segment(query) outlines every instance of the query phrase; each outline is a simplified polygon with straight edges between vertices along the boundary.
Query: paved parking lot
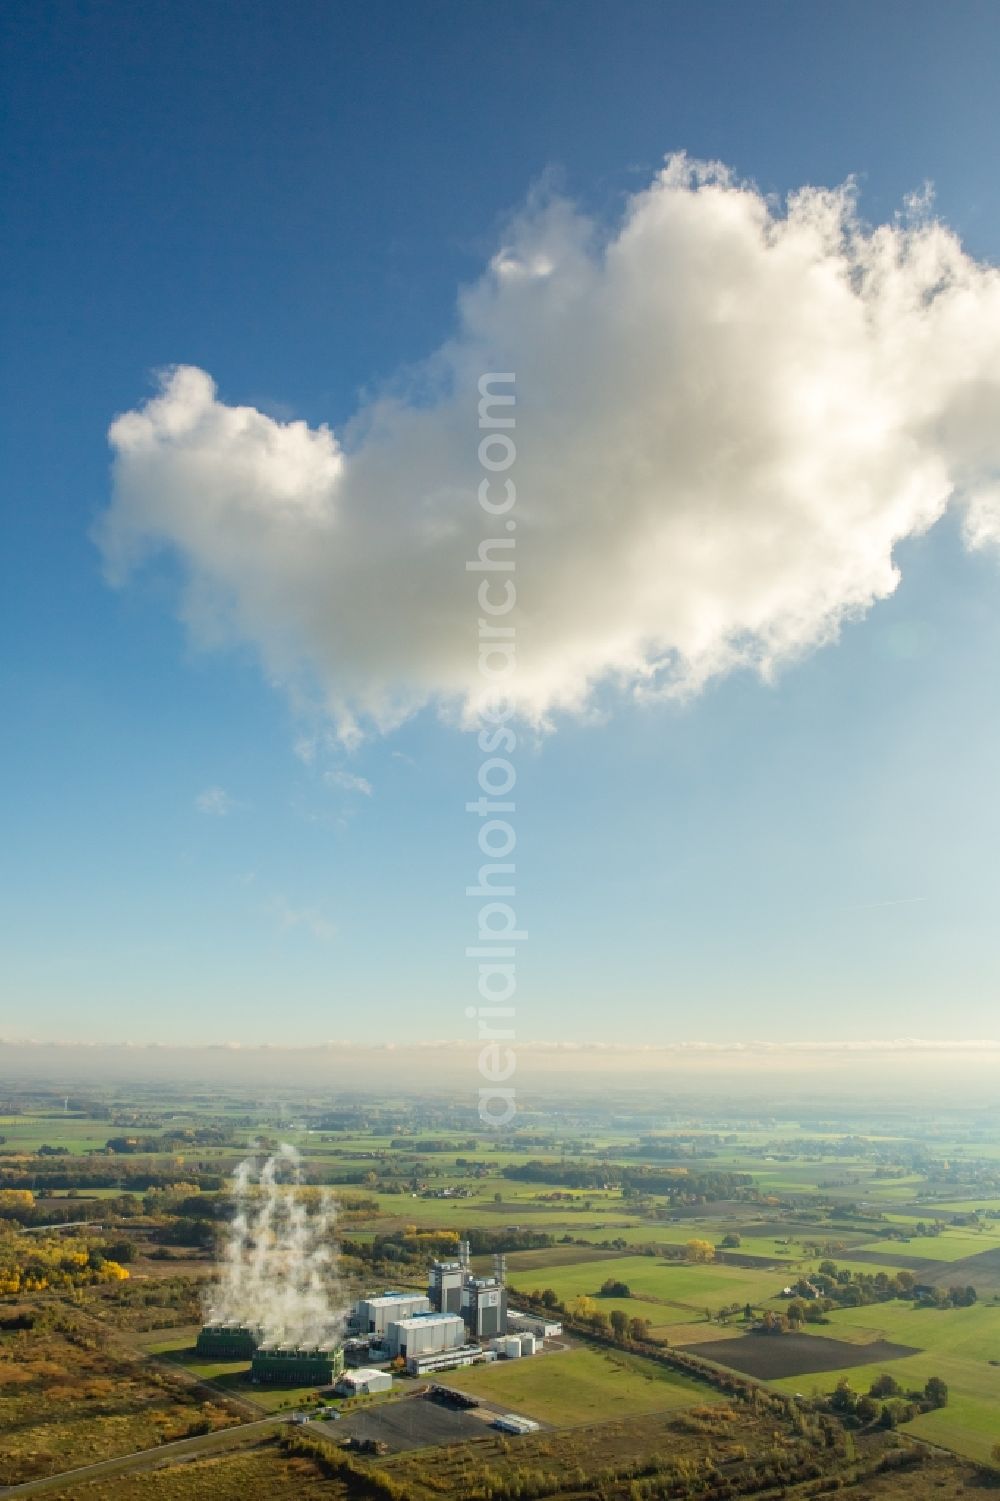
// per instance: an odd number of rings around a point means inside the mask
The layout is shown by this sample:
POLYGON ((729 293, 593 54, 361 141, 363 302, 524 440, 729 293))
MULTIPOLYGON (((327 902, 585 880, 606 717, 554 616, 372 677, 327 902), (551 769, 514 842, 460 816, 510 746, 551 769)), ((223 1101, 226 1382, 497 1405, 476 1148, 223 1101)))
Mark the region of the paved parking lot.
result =
POLYGON ((393 1452, 458 1441, 483 1435, 486 1430, 483 1417, 474 1412, 449 1406, 425 1396, 397 1400, 346 1415, 339 1421, 315 1421, 308 1425, 310 1430, 322 1433, 328 1440, 341 1441, 351 1436, 382 1441, 393 1452))

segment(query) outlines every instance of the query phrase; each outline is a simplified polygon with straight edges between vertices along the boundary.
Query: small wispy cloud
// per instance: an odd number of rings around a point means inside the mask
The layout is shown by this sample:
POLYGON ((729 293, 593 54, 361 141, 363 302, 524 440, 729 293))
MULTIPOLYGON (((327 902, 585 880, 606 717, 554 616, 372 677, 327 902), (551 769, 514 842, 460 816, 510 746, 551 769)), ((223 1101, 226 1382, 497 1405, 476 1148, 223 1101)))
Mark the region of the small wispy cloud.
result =
POLYGON ((329 763, 339 761, 344 751, 343 739, 326 730, 315 733, 305 733, 294 742, 293 751, 296 758, 324 784, 351 793, 357 793, 371 797, 373 790, 372 784, 364 777, 346 770, 343 766, 329 763))
POLYGON ((284 895, 277 893, 270 900, 268 910, 283 933, 302 930, 320 942, 331 942, 337 935, 337 927, 317 906, 297 907, 291 904, 284 895))
POLYGON ((199 793, 195 800, 195 805, 198 811, 208 816, 219 817, 225 817, 239 810, 243 805, 235 799, 222 787, 214 786, 206 789, 199 793))
POLYGON ((346 791, 359 793, 370 797, 373 792, 372 784, 365 778, 349 772, 341 768, 337 768, 326 772, 323 780, 329 785, 338 787, 346 791))

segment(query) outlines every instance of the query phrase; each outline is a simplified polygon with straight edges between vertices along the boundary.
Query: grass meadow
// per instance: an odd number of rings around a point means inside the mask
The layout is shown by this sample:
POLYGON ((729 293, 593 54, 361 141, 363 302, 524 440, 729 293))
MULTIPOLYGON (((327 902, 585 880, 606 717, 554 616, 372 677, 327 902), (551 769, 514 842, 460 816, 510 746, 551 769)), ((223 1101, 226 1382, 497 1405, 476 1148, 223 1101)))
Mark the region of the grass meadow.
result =
POLYGON ((614 1299, 600 1299, 600 1306, 608 1311, 615 1305, 635 1313, 632 1304, 640 1300, 672 1310, 657 1322, 677 1321, 676 1309, 681 1308, 703 1317, 705 1308, 715 1311, 733 1303, 761 1303, 774 1299, 780 1291, 783 1275, 768 1269, 745 1269, 717 1263, 690 1265, 651 1256, 617 1257, 546 1268, 541 1265, 528 1271, 509 1272, 510 1286, 526 1290, 551 1287, 565 1304, 581 1295, 594 1296, 608 1277, 626 1282, 634 1297, 616 1304, 614 1299))
POLYGON ((561 1426, 584 1426, 621 1416, 670 1411, 712 1400, 714 1395, 704 1387, 639 1356, 580 1347, 567 1351, 556 1351, 521 1360, 501 1361, 448 1373, 447 1384, 528 1417, 561 1426))

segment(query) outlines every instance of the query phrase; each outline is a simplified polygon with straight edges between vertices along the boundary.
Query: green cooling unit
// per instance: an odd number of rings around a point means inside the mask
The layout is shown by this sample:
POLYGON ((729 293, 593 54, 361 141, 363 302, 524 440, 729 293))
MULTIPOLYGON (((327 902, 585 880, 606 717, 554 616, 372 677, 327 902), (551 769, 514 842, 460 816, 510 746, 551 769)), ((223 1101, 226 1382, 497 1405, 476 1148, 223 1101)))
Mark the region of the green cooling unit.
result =
POLYGON ((344 1353, 341 1345, 306 1347, 285 1345, 259 1347, 252 1356, 251 1379, 262 1384, 297 1386, 324 1386, 332 1384, 344 1372, 344 1353))
POLYGON ((196 1353, 201 1357, 214 1360, 237 1359, 251 1360, 260 1341, 257 1332, 248 1326, 209 1323, 201 1329, 196 1342, 196 1353))

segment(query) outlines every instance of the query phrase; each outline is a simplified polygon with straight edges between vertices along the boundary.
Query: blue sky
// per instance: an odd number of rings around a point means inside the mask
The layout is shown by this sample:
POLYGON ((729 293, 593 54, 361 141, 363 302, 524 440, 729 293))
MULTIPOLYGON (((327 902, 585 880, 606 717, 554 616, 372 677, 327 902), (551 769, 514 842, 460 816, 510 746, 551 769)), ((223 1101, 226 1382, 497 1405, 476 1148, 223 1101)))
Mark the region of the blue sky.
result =
MULTIPOLYGON (((462 804, 475 793, 476 743, 428 710, 336 761, 371 794, 329 783, 292 748, 313 731, 245 643, 206 653, 176 621, 177 569, 161 560, 120 590, 107 586, 93 529, 110 496, 108 423, 149 396, 152 370, 181 361, 211 371, 223 400, 342 429, 368 392, 438 347, 454 331, 456 290, 476 280, 532 186, 545 176, 599 221, 614 220, 672 150, 722 160, 772 194, 859 177, 863 213, 881 221, 930 179, 939 212, 980 260, 1000 254, 992 64, 1000 21, 992 5, 581 4, 13 5, 6 14, 4 387, 5 631, 4 1035, 96 1041, 462 1037, 474 990, 465 959, 476 835, 462 804), (224 816, 198 806, 211 788, 226 792, 224 816)), ((530 737, 519 758, 519 906, 531 937, 521 963, 518 1030, 524 1038, 599 1039, 970 1037, 995 1035, 997 649, 1000 644, 996 559, 966 551, 953 517, 898 548, 899 590, 770 684, 736 671, 687 704, 637 705, 608 691, 597 719, 558 718, 556 733, 530 737)))

